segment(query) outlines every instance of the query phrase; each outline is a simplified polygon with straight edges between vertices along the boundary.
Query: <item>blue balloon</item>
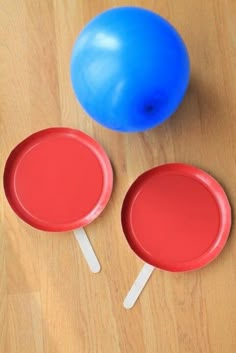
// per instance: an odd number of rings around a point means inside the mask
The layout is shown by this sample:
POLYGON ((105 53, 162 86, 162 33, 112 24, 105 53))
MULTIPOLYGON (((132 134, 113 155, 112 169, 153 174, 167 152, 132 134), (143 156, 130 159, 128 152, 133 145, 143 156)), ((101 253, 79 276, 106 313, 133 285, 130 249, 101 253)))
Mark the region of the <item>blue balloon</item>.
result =
POLYGON ((184 96, 188 85, 190 73, 190 65, 188 53, 184 43, 180 36, 173 26, 160 16, 146 9, 134 7, 121 7, 108 10, 95 17, 82 31, 77 39, 73 49, 71 60, 71 78, 74 91, 77 98, 87 113, 98 122, 108 128, 124 132, 138 132, 151 128, 161 123, 174 113, 184 96))

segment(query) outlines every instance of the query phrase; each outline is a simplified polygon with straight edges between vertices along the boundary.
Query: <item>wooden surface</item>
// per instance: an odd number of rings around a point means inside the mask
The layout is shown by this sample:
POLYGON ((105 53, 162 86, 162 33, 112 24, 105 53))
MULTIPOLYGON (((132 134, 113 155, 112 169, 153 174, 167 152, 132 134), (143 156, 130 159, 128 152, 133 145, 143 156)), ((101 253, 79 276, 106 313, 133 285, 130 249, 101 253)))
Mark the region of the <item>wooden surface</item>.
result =
POLYGON ((227 353, 236 353, 236 239, 234 226, 227 245, 219 258, 206 268, 193 273, 173 274, 162 271, 156 271, 134 309, 127 312, 122 306, 123 298, 143 264, 129 248, 122 233, 120 222, 120 210, 123 197, 129 185, 141 172, 160 163, 178 161, 192 163, 209 171, 224 185, 234 207, 236 199, 236 0, 165 0, 161 1, 81 0, 0 0, 0 104, 1 178, 4 163, 9 151, 22 139, 33 132, 51 126, 68 126, 81 129, 97 139, 107 150, 115 170, 114 192, 110 204, 100 218, 86 228, 103 267, 102 271, 98 276, 90 273, 72 234, 47 234, 33 229, 17 218, 6 202, 1 182, 0 265, 0 353, 7 353, 227 353), (147 6, 172 22, 181 33, 189 49, 192 66, 192 78, 186 98, 176 114, 161 126, 146 133, 127 135, 106 130, 92 121, 82 110, 76 101, 71 88, 68 69, 71 50, 75 38, 86 22, 101 11, 110 7, 127 4, 147 6))

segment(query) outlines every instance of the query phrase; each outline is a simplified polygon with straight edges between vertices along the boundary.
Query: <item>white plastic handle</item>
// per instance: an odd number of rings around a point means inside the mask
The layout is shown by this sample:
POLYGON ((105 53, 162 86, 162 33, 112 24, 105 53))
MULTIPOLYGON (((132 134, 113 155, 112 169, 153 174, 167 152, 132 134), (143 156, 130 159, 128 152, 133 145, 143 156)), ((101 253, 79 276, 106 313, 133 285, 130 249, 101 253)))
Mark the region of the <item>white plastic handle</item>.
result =
POLYGON ((96 255, 91 244, 85 231, 83 228, 79 228, 79 229, 74 230, 74 235, 78 242, 84 256, 91 271, 91 272, 96 273, 98 273, 101 269, 101 267, 96 255))
POLYGON ((123 306, 127 309, 129 309, 133 307, 149 279, 155 268, 151 265, 145 263, 142 269, 138 275, 136 279, 128 293, 123 303, 123 306))

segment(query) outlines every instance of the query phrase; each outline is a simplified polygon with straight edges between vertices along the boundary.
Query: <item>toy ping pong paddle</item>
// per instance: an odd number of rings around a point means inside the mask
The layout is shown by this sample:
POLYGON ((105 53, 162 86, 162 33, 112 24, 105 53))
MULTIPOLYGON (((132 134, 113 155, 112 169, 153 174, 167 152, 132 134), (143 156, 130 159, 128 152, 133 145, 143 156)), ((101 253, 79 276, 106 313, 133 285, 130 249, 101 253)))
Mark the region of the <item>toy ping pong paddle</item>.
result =
POLYGON ((188 271, 201 268, 217 257, 222 250, 229 235, 231 224, 231 211, 229 202, 224 191, 218 182, 204 171, 189 165, 173 163, 156 167, 144 173, 133 183, 125 197, 122 209, 122 227, 127 240, 130 246, 138 256, 146 262, 124 301, 124 307, 128 309, 132 307, 136 301, 155 268, 176 272, 188 271))

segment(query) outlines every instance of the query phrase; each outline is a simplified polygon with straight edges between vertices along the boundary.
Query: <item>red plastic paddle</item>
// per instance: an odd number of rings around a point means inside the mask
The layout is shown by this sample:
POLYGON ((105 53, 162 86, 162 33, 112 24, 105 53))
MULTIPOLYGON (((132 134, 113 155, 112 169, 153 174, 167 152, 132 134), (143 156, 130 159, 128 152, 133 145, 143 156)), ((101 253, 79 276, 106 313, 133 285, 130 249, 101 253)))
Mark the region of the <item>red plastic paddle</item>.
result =
POLYGON ((102 212, 110 197, 112 189, 112 169, 108 157, 100 145, 89 136, 80 131, 68 128, 50 128, 38 132, 30 136, 20 143, 11 153, 6 163, 4 175, 4 187, 7 198, 12 208, 19 217, 29 224, 38 229, 46 231, 55 231, 59 232, 73 230, 92 272, 99 272, 100 265, 88 239, 82 227, 90 223, 102 212))
POLYGON ((136 281, 125 299, 124 304, 125 308, 131 308, 134 304, 154 269, 158 268, 169 271, 188 271, 198 269, 212 261, 222 250, 229 235, 231 224, 231 215, 230 204, 224 191, 217 181, 204 171, 189 165, 173 163, 156 167, 141 175, 130 188, 125 198, 122 209, 122 222, 123 230, 129 244, 136 254, 146 262, 136 281))

